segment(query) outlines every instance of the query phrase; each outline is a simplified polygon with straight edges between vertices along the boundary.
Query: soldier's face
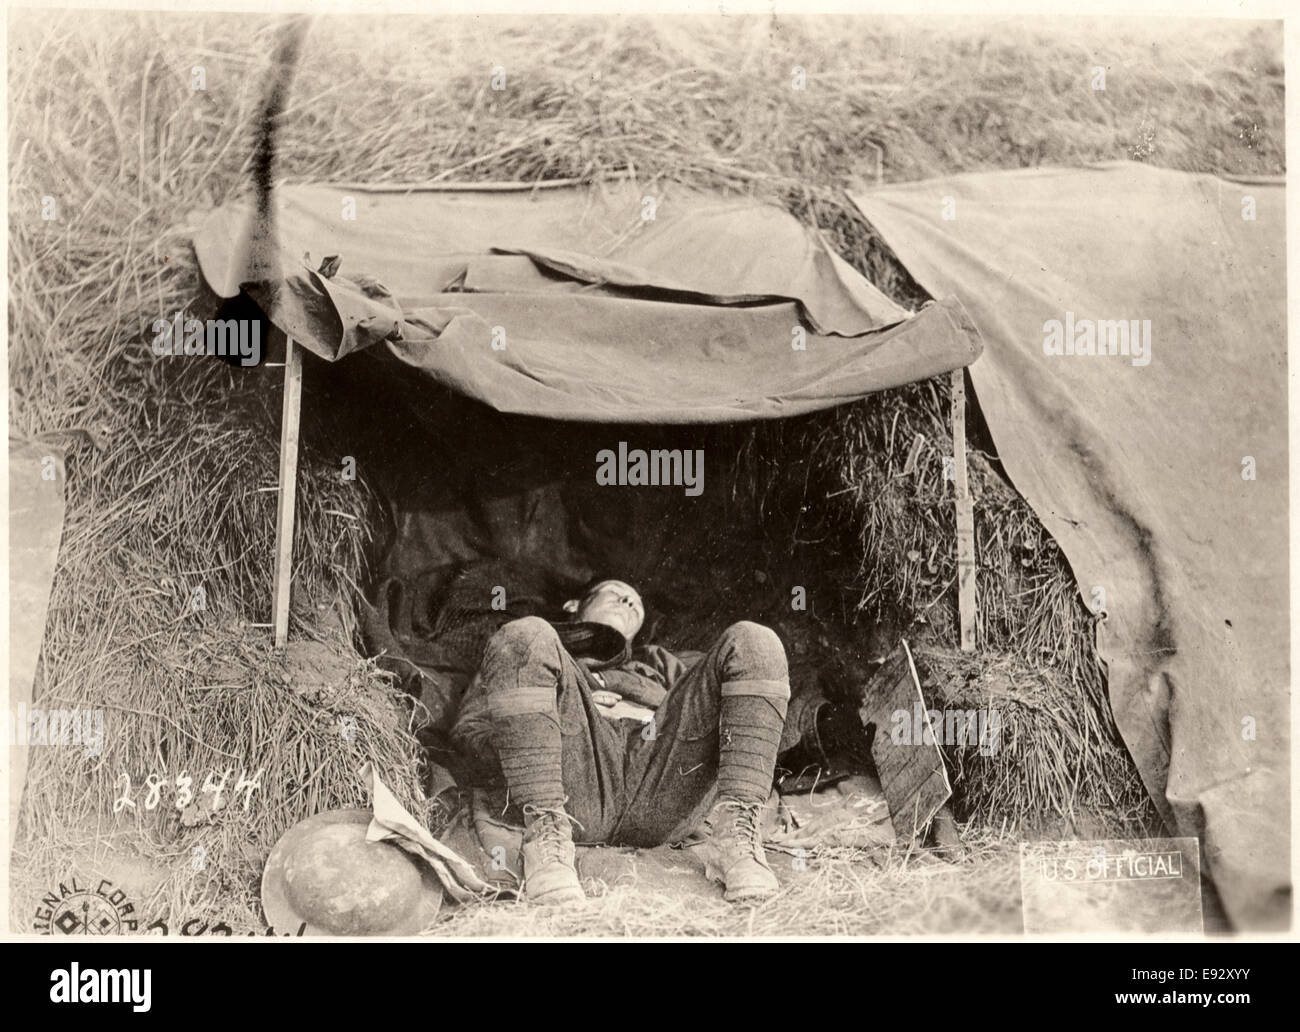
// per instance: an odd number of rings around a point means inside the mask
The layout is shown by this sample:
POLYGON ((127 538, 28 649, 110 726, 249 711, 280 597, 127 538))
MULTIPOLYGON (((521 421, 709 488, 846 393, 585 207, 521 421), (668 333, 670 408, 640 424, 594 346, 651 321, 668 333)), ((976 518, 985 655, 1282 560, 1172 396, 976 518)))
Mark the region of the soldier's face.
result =
POLYGON ((600 623, 616 628, 630 641, 641 628, 645 614, 644 605, 638 592, 625 582, 609 580, 597 584, 584 598, 575 615, 579 621, 600 623))

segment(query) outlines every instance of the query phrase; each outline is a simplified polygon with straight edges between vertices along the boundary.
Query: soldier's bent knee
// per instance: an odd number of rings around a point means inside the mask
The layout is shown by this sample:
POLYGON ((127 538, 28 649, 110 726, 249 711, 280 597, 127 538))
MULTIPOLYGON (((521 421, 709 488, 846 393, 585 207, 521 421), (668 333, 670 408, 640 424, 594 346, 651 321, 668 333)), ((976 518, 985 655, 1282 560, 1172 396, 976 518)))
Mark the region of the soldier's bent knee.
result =
POLYGON ((557 637, 554 627, 542 617, 529 616, 513 620, 503 625, 493 636, 488 645, 489 649, 493 648, 527 646, 541 639, 557 637))
POLYGON ((752 621, 740 621, 728 627, 722 634, 734 646, 754 655, 779 655, 784 659, 784 648, 778 635, 770 628, 752 621))
POLYGON ((727 628, 722 635, 735 660, 750 678, 784 681, 788 678, 788 667, 786 653, 779 637, 772 629, 752 621, 741 621, 727 628))

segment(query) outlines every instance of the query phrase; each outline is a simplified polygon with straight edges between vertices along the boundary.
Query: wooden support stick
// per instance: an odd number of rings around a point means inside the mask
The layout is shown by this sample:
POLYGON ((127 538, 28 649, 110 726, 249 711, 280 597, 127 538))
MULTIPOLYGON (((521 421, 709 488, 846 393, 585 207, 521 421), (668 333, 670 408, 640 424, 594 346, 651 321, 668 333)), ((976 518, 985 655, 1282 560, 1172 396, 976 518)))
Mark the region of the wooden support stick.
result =
POLYGON ((958 369, 951 372, 952 422, 954 460, 953 476, 955 493, 959 615, 960 623, 960 646, 963 651, 975 651, 976 620, 975 547, 973 521, 973 504, 969 494, 965 438, 965 401, 964 370, 958 369))
POLYGON ((295 345, 291 337, 286 342, 285 376, 283 394, 275 555, 272 620, 274 631, 274 642, 277 647, 285 644, 288 636, 296 492, 302 381, 302 352, 295 345))

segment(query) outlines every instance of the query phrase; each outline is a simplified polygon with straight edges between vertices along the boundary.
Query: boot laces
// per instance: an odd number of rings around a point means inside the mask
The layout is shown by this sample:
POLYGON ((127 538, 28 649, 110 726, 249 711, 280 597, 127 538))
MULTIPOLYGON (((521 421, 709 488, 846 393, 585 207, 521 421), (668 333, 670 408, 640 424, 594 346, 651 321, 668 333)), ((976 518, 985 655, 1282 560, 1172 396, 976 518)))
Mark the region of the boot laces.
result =
POLYGON ((527 832, 528 840, 538 844, 541 858, 547 861, 563 861, 564 846, 572 841, 572 825, 582 831, 582 824, 560 807, 544 807, 529 803, 523 806, 522 811, 528 823, 527 832))
POLYGON ((748 852, 756 856, 762 856, 761 847, 762 834, 761 825, 762 803, 750 803, 737 800, 723 800, 719 805, 731 813, 731 831, 738 843, 748 852))

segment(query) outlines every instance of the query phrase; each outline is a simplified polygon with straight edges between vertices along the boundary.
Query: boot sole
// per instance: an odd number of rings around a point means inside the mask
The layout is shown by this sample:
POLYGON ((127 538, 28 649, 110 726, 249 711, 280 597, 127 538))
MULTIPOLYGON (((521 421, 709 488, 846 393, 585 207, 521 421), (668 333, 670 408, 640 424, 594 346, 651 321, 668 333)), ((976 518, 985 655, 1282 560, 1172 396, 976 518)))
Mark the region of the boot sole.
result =
POLYGON ((725 881, 723 881, 724 889, 724 901, 731 903, 754 903, 763 902, 772 898, 780 892, 780 884, 738 888, 725 888, 725 881))
POLYGON ((705 861, 705 877, 710 880, 724 887, 724 901, 730 903, 763 902, 773 897, 779 893, 780 889, 779 885, 750 889, 727 889, 725 876, 715 862, 710 858, 705 861))
POLYGON ((579 887, 567 887, 554 889, 540 894, 530 894, 525 891, 525 900, 536 905, 551 906, 585 902, 587 898, 584 891, 579 887))

